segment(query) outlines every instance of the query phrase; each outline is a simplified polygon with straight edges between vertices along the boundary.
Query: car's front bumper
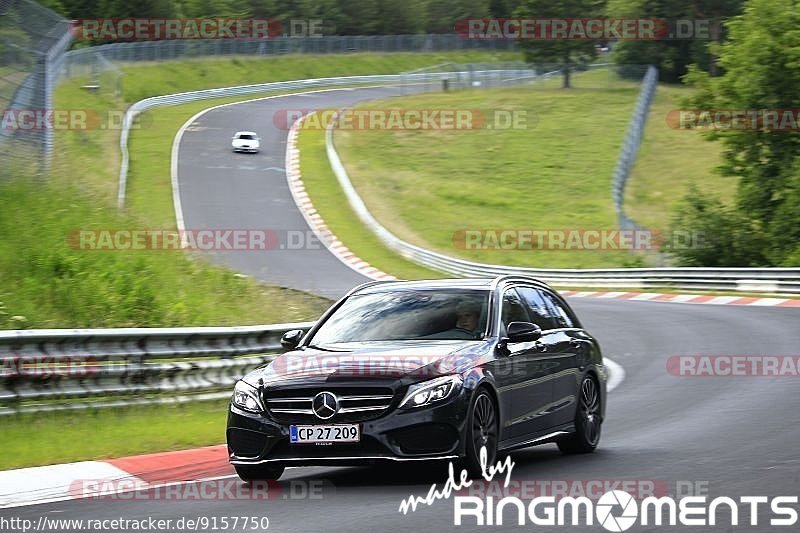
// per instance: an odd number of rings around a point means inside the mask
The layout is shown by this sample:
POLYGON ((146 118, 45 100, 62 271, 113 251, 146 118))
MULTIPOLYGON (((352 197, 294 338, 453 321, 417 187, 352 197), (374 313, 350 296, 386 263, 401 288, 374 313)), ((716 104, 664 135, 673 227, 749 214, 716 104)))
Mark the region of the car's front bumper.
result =
MULTIPOLYGON (((233 406, 229 408, 227 433, 228 449, 231 462, 236 465, 279 464, 290 466, 345 464, 349 465, 366 464, 383 461, 414 461, 434 459, 450 459, 464 455, 464 426, 469 403, 469 391, 463 388, 457 395, 440 405, 408 410, 393 408, 380 417, 359 422, 361 429, 361 441, 357 443, 325 444, 290 444, 289 439, 289 424, 275 421, 269 415, 248 413, 233 406)), ((319 424, 336 424, 335 416, 332 420, 320 420, 319 424)))

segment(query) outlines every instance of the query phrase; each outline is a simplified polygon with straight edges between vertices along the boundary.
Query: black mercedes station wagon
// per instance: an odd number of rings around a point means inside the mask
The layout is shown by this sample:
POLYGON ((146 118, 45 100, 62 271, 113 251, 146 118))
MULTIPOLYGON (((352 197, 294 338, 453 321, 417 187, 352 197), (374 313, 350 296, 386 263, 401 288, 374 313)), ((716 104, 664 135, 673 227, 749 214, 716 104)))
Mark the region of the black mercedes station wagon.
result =
POLYGON ((481 475, 481 448, 486 448, 485 465, 493 465, 498 451, 554 442, 565 453, 593 452, 599 442, 605 409, 607 375, 598 343, 583 327, 564 299, 544 283, 528 277, 504 276, 493 279, 457 279, 375 282, 360 285, 331 307, 305 335, 300 329, 287 332, 281 342, 287 352, 246 375, 235 386, 228 415, 227 440, 231 462, 242 480, 277 479, 286 466, 367 464, 381 461, 460 460, 472 477, 481 475))

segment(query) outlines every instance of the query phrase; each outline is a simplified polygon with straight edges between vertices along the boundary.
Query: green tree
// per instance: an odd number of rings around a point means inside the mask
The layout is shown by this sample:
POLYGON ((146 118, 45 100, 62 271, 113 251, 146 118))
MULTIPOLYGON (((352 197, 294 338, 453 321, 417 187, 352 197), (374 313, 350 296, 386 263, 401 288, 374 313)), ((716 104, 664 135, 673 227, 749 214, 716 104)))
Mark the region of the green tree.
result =
POLYGON ((489 0, 428 0, 427 5, 427 24, 426 31, 429 33, 453 33, 457 21, 464 19, 475 18, 484 18, 490 16, 490 4, 489 0))
POLYGON ((426 26, 427 21, 426 8, 424 0, 406 0, 402 2, 395 0, 377 0, 378 10, 378 19, 379 23, 377 29, 380 34, 389 35, 415 34, 423 32, 426 26))
MULTIPOLYGON (((694 65, 686 77, 698 90, 697 95, 688 102, 688 107, 707 109, 755 110, 764 109, 800 109, 800 94, 797 89, 800 85, 800 14, 793 0, 749 0, 742 15, 734 18, 727 24, 728 40, 717 47, 722 76, 713 77, 694 65)), ((752 244, 752 254, 763 258, 764 264, 796 264, 800 258, 800 133, 796 127, 787 131, 772 131, 753 129, 730 130, 711 135, 711 139, 721 139, 724 146, 722 173, 739 178, 735 205, 761 238, 752 244)))
POLYGON ((665 251, 677 259, 682 266, 748 267, 756 267, 765 264, 766 258, 761 252, 762 235, 754 222, 734 208, 725 206, 717 199, 702 195, 696 188, 692 188, 681 205, 673 216, 671 223, 670 234, 678 237, 666 240, 665 251), (686 238, 687 233, 692 237, 686 238))
POLYGON ((707 29, 698 26, 697 30, 707 32, 707 35, 698 35, 684 39, 624 40, 616 42, 614 46, 614 61, 621 66, 619 70, 623 76, 639 77, 642 73, 638 65, 651 64, 659 68, 660 80, 677 84, 687 72, 689 65, 694 63, 704 70, 716 72, 716 60, 709 52, 709 44, 721 41, 724 37, 723 26, 719 23, 741 12, 743 0, 610 0, 605 14, 611 18, 662 19, 673 25, 679 20, 691 23, 702 20, 711 21, 707 29), (633 64, 635 68, 625 68, 633 64))
MULTIPOLYGON (((570 72, 574 67, 591 61, 596 55, 595 43, 590 40, 570 39, 544 39, 540 40, 520 40, 526 62, 538 65, 558 66, 562 70, 563 76, 563 88, 571 87, 570 72)), ((605 0, 524 0, 515 12, 515 17, 528 18, 572 19, 577 18, 597 18, 602 16, 605 8, 605 0)))

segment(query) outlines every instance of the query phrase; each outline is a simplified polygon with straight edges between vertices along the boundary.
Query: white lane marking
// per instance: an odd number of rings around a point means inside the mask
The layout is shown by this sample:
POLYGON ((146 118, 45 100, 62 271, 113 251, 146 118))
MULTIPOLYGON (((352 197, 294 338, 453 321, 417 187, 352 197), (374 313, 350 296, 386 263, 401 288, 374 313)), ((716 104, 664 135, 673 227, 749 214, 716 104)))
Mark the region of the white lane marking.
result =
POLYGON ((8 508, 43 503, 76 499, 71 492, 75 488, 73 484, 82 480, 114 482, 123 479, 144 483, 129 473, 103 461, 85 461, 81 462, 19 469, 0 472, 0 508, 8 508))
POLYGON ((620 385, 626 377, 626 373, 623 367, 614 361, 606 357, 603 357, 604 363, 608 368, 609 377, 607 383, 607 392, 610 392, 620 385))

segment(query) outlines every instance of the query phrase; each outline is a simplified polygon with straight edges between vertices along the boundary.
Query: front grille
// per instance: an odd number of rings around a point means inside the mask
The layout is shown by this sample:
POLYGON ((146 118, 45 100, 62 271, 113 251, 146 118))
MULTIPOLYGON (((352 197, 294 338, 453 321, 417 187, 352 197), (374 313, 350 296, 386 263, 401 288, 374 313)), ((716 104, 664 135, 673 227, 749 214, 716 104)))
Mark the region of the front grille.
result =
POLYGON ((379 417, 391 406, 394 396, 391 389, 374 387, 367 388, 349 387, 345 388, 330 387, 326 388, 285 390, 270 392, 265 392, 265 401, 268 412, 276 421, 288 423, 332 423, 359 422, 379 417), (338 397, 339 411, 329 419, 321 419, 315 415, 312 409, 313 398, 321 391, 331 392, 338 397))

